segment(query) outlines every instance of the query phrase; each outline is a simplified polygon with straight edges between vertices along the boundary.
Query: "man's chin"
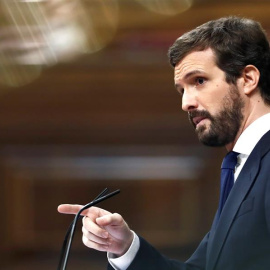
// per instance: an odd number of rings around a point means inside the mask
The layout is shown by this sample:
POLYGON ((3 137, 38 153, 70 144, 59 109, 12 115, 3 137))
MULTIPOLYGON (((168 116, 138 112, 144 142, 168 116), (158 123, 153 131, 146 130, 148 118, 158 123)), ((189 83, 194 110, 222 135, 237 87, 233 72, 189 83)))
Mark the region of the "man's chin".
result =
POLYGON ((216 147, 220 147, 225 145, 225 144, 221 142, 219 136, 218 136, 215 134, 210 134, 210 133, 205 126, 201 126, 196 129, 196 132, 198 136, 199 141, 203 144, 207 146, 216 147))
POLYGON ((199 138, 200 137, 206 136, 209 134, 206 134, 210 132, 207 131, 207 129, 206 125, 197 125, 196 127, 195 125, 195 130, 199 138))
POLYGON ((207 146, 214 147, 222 147, 226 145, 228 143, 222 140, 217 136, 211 135, 213 136, 207 135, 209 136, 203 135, 205 136, 198 136, 199 141, 203 144, 207 146))

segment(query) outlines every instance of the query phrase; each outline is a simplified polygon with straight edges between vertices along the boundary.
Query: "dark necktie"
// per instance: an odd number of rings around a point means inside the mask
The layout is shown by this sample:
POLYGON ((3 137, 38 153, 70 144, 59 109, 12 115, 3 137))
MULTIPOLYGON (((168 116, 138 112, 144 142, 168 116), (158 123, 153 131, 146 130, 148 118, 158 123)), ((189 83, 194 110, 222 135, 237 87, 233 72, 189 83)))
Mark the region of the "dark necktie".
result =
POLYGON ((218 212, 218 217, 219 217, 222 211, 223 207, 230 192, 234 184, 234 170, 237 163, 237 156, 240 154, 232 151, 227 154, 223 160, 221 167, 221 179, 220 196, 218 212))

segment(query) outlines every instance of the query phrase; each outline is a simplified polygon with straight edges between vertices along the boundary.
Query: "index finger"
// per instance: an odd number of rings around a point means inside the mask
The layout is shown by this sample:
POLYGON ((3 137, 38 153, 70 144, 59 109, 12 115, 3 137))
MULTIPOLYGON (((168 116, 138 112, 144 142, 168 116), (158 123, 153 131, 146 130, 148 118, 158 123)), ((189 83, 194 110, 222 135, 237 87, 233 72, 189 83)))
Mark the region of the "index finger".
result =
MULTIPOLYGON (((82 209, 83 205, 67 204, 62 204, 60 205, 59 205, 57 209, 59 213, 66 214, 76 214, 82 209)), ((84 210, 83 212, 85 212, 84 210)))
MULTIPOLYGON (((111 213, 103 209, 96 207, 93 206, 85 210, 80 214, 82 215, 91 217, 93 220, 97 218, 97 217, 101 217, 105 215, 111 214, 111 213)), ((59 213, 68 214, 76 214, 82 209, 83 205, 73 204, 62 204, 58 206, 58 211, 59 213)))

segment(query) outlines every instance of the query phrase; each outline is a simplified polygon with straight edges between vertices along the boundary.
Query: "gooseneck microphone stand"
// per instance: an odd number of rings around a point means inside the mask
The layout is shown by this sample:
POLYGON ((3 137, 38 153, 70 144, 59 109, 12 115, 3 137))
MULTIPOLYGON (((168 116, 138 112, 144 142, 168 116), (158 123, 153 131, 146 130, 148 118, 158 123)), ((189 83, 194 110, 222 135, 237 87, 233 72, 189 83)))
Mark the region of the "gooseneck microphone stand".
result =
POLYGON ((105 195, 109 189, 105 188, 94 200, 87 204, 76 214, 74 219, 70 225, 68 229, 62 246, 60 258, 57 270, 65 270, 66 268, 72 242, 74 236, 77 223, 78 220, 83 217, 81 214, 83 211, 107 199, 119 193, 120 191, 119 189, 106 195, 105 195))

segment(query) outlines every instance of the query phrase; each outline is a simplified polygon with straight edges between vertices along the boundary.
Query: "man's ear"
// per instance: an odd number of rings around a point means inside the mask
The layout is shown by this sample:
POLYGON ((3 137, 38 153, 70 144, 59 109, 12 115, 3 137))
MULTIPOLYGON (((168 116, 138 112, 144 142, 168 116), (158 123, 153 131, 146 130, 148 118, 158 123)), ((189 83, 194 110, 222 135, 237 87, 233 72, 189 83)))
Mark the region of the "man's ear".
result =
POLYGON ((244 69, 242 73, 243 85, 243 90, 246 95, 251 94, 258 86, 260 75, 260 73, 258 69, 253 65, 247 65, 244 69))

